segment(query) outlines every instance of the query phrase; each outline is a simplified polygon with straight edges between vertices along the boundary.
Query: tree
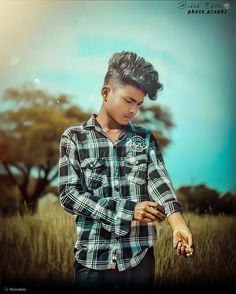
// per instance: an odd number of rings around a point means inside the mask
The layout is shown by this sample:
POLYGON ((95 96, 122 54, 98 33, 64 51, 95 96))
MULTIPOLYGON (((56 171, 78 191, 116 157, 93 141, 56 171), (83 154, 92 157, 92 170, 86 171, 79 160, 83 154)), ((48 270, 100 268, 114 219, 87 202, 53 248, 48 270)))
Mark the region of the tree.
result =
MULTIPOLYGON (((34 213, 36 211, 39 198, 45 195, 46 192, 50 190, 52 182, 56 179, 59 153, 58 147, 60 138, 64 130, 68 127, 77 124, 88 119, 91 114, 86 112, 82 111, 80 107, 71 103, 66 95, 53 95, 44 90, 39 89, 29 84, 26 84, 21 87, 6 89, 2 101, 8 109, 0 113, 0 161, 1 159, 0 174, 7 174, 7 178, 11 180, 12 184, 18 187, 24 212, 34 213)), ((141 123, 151 129, 158 140, 162 149, 169 144, 170 140, 165 137, 163 133, 164 130, 173 126, 168 113, 158 106, 153 106, 143 110, 137 123, 141 123), (152 116, 144 115, 151 112, 152 116)))
POLYGON ((217 208, 219 196, 219 194, 216 190, 208 188, 208 187, 203 184, 199 184, 201 185, 193 186, 184 186, 177 190, 178 195, 180 195, 179 199, 184 205, 187 210, 199 213, 199 214, 208 213, 217 213, 217 208))
POLYGON ((25 85, 18 89, 14 88, 6 89, 3 99, 4 103, 10 104, 10 109, 0 113, 0 151, 1 168, 9 176, 13 184, 18 186, 24 206, 27 211, 32 213, 36 211, 38 199, 43 196, 46 189, 57 177, 58 149, 60 137, 64 130, 71 125, 80 123, 88 118, 90 114, 82 111, 78 106, 70 103, 68 97, 64 95, 52 95, 47 92, 28 85, 25 85))
POLYGON ((220 198, 218 202, 218 210, 220 213, 229 214, 235 215, 236 213, 236 192, 225 192, 220 198))
POLYGON ((175 126, 171 119, 171 116, 168 110, 158 105, 151 105, 153 106, 146 107, 142 107, 140 113, 134 122, 141 125, 146 127, 151 130, 153 134, 157 140, 162 151, 165 147, 167 147, 171 142, 171 140, 166 136, 165 132, 171 128, 175 126))

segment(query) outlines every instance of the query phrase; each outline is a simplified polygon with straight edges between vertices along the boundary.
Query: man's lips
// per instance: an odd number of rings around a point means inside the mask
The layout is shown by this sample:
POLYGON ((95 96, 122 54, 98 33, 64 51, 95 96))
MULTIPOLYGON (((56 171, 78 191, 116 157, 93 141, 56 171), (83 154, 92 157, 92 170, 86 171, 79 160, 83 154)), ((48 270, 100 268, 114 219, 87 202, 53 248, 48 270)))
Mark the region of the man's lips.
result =
POLYGON ((133 118, 133 116, 131 115, 124 115, 124 118, 128 120, 132 120, 133 118))

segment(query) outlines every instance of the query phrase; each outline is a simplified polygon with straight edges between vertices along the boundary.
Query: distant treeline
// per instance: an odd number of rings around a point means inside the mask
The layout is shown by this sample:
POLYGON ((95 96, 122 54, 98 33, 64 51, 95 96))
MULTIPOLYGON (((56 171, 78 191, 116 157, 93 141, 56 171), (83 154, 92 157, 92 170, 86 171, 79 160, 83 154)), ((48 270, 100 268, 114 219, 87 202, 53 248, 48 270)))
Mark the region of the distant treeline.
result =
POLYGON ((219 192, 213 189, 211 189, 206 186, 202 184, 203 185, 191 186, 186 186, 182 187, 177 190, 177 195, 178 199, 183 205, 185 210, 196 213, 201 214, 207 213, 210 214, 224 214, 231 215, 236 214, 236 191, 232 192, 230 191, 223 194, 219 194, 219 192))
MULTIPOLYGON (((236 192, 227 192, 221 195, 217 190, 211 189, 204 185, 198 185, 196 186, 184 186, 179 188, 176 192, 178 200, 181 202, 184 208, 184 211, 193 212, 197 214, 224 214, 231 215, 236 214, 236 192)), ((0 189, 1 193, 0 198, 0 215, 4 215, 25 214, 27 211, 24 206, 24 202, 18 189, 17 185, 13 185, 10 180, 6 177, 0 176, 0 189)), ((58 196, 57 190, 57 186, 49 186, 45 191, 44 195, 40 196, 37 200, 36 204, 38 205, 38 202, 48 194, 52 194, 58 196)))

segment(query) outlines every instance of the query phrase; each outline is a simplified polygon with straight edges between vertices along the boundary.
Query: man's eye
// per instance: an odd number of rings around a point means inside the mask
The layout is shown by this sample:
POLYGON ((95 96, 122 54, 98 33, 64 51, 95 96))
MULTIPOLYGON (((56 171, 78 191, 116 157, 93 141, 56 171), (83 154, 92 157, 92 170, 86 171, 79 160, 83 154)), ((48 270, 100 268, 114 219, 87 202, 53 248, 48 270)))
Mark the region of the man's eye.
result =
POLYGON ((133 102, 130 101, 125 99, 126 102, 130 104, 133 102))

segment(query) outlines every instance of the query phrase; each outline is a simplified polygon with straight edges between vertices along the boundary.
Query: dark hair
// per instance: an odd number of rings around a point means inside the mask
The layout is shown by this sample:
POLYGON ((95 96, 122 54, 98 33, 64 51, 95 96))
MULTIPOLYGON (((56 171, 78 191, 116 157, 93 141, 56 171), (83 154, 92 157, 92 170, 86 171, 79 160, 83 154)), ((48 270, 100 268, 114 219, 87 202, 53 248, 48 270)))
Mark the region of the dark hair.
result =
POLYGON ((105 76, 104 81, 104 85, 110 82, 114 81, 125 85, 129 84, 137 87, 143 91, 152 100, 157 100, 157 94, 158 90, 163 90, 163 85, 159 81, 159 77, 158 73, 154 68, 152 64, 148 62, 143 58, 136 55, 136 53, 123 51, 119 53, 114 53, 110 59, 108 65, 108 70, 105 76))

